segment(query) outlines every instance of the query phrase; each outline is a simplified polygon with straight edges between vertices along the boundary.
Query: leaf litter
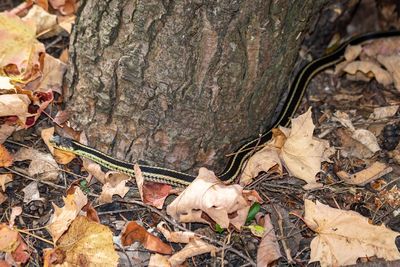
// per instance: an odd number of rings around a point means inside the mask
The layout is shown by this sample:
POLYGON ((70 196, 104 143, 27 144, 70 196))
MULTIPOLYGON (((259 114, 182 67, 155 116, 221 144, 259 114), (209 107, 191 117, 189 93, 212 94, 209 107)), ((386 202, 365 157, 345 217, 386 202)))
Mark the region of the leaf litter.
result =
POLYGON ((211 170, 201 168, 195 181, 183 191, 175 190, 168 186, 145 182, 139 178, 140 168, 135 168, 138 189, 129 176, 104 170, 98 165, 86 159, 82 162, 74 156, 53 149, 48 141, 54 133, 63 134, 85 143, 84 135, 73 130, 68 123, 68 114, 60 108, 57 97, 62 94, 62 78, 66 68, 67 49, 62 48, 62 58, 56 58, 46 53, 43 44, 35 39, 68 34, 74 19, 75 1, 37 1, 37 4, 26 3, 20 8, 29 10, 22 20, 13 14, 0 14, 0 30, 3 44, 0 50, 5 55, 0 61, 0 112, 5 120, 0 129, 0 139, 4 142, 14 131, 33 127, 42 138, 47 148, 32 137, 13 135, 14 142, 26 141, 17 153, 12 146, 1 147, 0 159, 7 172, 0 174, 0 212, 4 214, 0 226, 0 249, 6 256, 0 259, 0 264, 17 265, 35 259, 47 266, 68 264, 73 265, 114 266, 123 262, 129 264, 146 262, 151 266, 178 266, 182 264, 205 265, 220 264, 225 261, 262 266, 274 264, 305 264, 318 260, 322 266, 344 265, 377 258, 388 260, 399 260, 399 253, 394 243, 400 228, 395 222, 398 212, 400 194, 396 180, 399 162, 397 132, 399 127, 398 101, 389 90, 399 90, 399 57, 394 55, 399 42, 390 39, 346 49, 346 62, 337 65, 337 74, 346 73, 347 79, 368 81, 363 87, 374 87, 378 83, 391 89, 381 93, 386 103, 376 103, 367 88, 365 96, 357 95, 341 86, 337 86, 335 93, 327 96, 319 94, 312 95, 310 103, 303 103, 302 110, 307 110, 292 119, 291 127, 274 129, 272 140, 248 160, 242 171, 240 184, 224 185, 211 170), (248 213, 253 203, 260 203, 261 209, 254 219, 248 219, 248 213), (43 259, 33 257, 29 245, 44 252, 43 259), (42 114, 48 114, 47 124, 39 126, 37 122, 42 114), (38 201, 47 208, 41 213, 35 207, 38 201), (11 201, 15 192, 22 196, 19 202, 11 201), (300 231, 305 247, 294 234, 300 231), (316 104, 322 102, 334 104, 330 106, 316 104), (12 212, 5 208, 13 203, 12 212), (20 41, 11 40, 21 36, 20 41))

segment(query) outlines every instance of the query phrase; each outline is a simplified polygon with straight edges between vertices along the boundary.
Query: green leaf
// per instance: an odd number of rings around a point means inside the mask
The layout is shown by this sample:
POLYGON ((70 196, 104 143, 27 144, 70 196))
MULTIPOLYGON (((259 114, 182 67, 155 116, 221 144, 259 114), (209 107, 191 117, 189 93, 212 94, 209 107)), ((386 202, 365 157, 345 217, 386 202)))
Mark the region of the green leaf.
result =
POLYGON ((220 234, 224 232, 226 230, 219 225, 220 224, 215 224, 215 231, 220 234))
POLYGON ((245 226, 245 228, 251 229, 249 230, 253 233, 252 234, 258 237, 263 237, 265 232, 265 228, 263 226, 257 225, 252 225, 248 226, 245 226))
POLYGON ((246 221, 246 223, 248 223, 253 220, 254 220, 255 216, 260 210, 260 204, 257 202, 253 203, 253 204, 249 210, 248 215, 246 221))

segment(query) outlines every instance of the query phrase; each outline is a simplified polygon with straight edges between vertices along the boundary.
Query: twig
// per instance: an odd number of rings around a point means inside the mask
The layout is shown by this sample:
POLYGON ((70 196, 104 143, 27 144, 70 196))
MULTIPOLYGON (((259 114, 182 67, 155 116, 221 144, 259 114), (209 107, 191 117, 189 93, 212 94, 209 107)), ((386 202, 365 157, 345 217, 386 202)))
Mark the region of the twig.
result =
MULTIPOLYGON (((280 240, 284 249, 288 263, 290 264, 294 264, 295 262, 292 257, 290 249, 287 244, 286 239, 283 238, 280 240)), ((284 236, 283 219, 281 214, 280 213, 275 207, 276 206, 272 205, 278 217, 278 223, 282 238, 284 236)))
POLYGON ((23 233, 33 237, 47 243, 52 245, 53 247, 54 245, 54 243, 37 235, 21 229, 14 229, 17 231, 21 233, 23 233))
POLYGON ((38 179, 36 179, 22 173, 23 170, 16 167, 13 169, 7 167, 3 167, 7 170, 15 174, 25 178, 29 180, 35 181, 44 184, 49 185, 53 187, 65 190, 66 188, 67 187, 60 186, 56 184, 50 182, 42 181, 38 179), (19 169, 19 171, 13 170, 15 169, 19 169))

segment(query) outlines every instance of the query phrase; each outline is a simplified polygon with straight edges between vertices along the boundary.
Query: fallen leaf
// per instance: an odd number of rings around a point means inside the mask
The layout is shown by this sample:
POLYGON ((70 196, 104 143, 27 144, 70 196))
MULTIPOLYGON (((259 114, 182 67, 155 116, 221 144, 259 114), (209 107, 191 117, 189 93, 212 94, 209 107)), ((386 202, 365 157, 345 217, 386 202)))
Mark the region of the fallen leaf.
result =
POLYGON ((38 183, 34 181, 29 184, 23 189, 22 190, 24 193, 24 198, 23 202, 25 203, 29 203, 29 202, 38 200, 39 201, 44 201, 44 198, 41 198, 40 195, 38 188, 38 183))
POLYGON ((387 228, 383 225, 374 225, 370 224, 368 219, 353 211, 340 210, 332 208, 319 202, 315 203, 306 199, 305 202, 305 215, 304 220, 310 229, 316 232, 317 236, 311 241, 311 255, 309 263, 319 261, 322 266, 340 266, 356 264, 358 258, 365 257, 369 258, 375 256, 389 261, 400 259, 400 254, 395 243, 395 239, 400 234, 387 228))
POLYGON ((0 167, 10 167, 13 163, 13 159, 12 157, 6 148, 2 145, 0 145, 0 167))
POLYGON ((55 123, 59 125, 64 124, 67 120, 68 122, 69 117, 69 113, 66 111, 65 110, 61 110, 60 112, 59 110, 54 118, 54 123, 55 123))
POLYGON ((374 162, 371 166, 363 170, 358 172, 351 175, 350 175, 343 171, 340 171, 336 173, 339 177, 340 178, 348 184, 360 185, 362 186, 371 182, 389 173, 393 170, 391 167, 386 166, 386 164, 378 162, 374 162))
POLYGON ((5 224, 0 224, 0 251, 2 252, 6 252, 10 253, 12 252, 18 247, 19 243, 18 236, 18 232, 10 228, 10 227, 5 224))
POLYGON ((31 251, 30 250, 28 246, 22 238, 21 235, 18 235, 18 242, 19 244, 17 248, 12 252, 11 253, 12 258, 16 265, 20 266, 27 262, 30 258, 31 251))
POLYGON ((146 249, 163 254, 172 254, 172 248, 170 245, 166 244, 157 237, 147 232, 145 228, 139 225, 136 222, 132 221, 126 225, 126 228, 122 232, 121 242, 124 246, 128 246, 136 242, 140 242, 146 249))
POLYGON ((344 129, 340 128, 336 130, 336 134, 341 143, 342 149, 342 154, 346 157, 355 157, 360 159, 371 158, 374 154, 374 153, 357 140, 356 140, 351 137, 351 133, 349 133, 344 129))
POLYGON ((183 249, 171 256, 168 260, 168 261, 171 265, 172 266, 177 266, 181 264, 189 258, 199 255, 207 253, 211 253, 212 256, 215 256, 217 249, 216 247, 207 243, 199 238, 193 238, 183 249))
POLYGON ((50 222, 47 228, 52 237, 54 242, 57 242, 61 235, 67 230, 70 225, 78 215, 81 210, 87 203, 87 198, 80 189, 79 187, 74 187, 74 192, 66 196, 68 197, 62 197, 65 204, 63 208, 60 208, 53 203, 54 213, 50 219, 50 222))
POLYGON ((380 119, 392 117, 396 114, 399 108, 399 105, 395 105, 391 106, 387 106, 374 108, 374 110, 372 114, 371 114, 369 118, 372 119, 378 120, 380 119))
POLYGON ((32 21, 35 23, 36 29, 36 34, 38 34, 53 27, 53 26, 57 25, 57 16, 55 15, 49 14, 48 12, 38 5, 33 5, 31 9, 30 8, 27 14, 27 15, 22 18, 23 21, 32 21))
POLYGON ((12 174, 10 173, 6 173, 4 174, 0 174, 0 181, 1 191, 2 189, 4 193, 6 190, 6 184, 10 182, 12 182, 12 174))
POLYGON ((3 144, 8 137, 16 130, 17 126, 13 125, 9 125, 6 123, 5 123, 0 126, 0 144, 3 144))
POLYGON ((164 204, 165 199, 170 195, 173 190, 172 186, 167 184, 154 183, 150 182, 149 183, 145 183, 143 187, 143 202, 159 209, 162 209, 164 204))
POLYGON ((135 162, 134 168, 135 178, 136 184, 138 188, 139 193, 142 201, 144 200, 143 193, 144 178, 139 165, 136 163, 135 162))
POLYGON ((3 194, 0 190, 0 205, 5 202, 8 198, 6 194, 3 194))
POLYGON ((373 153, 375 153, 379 151, 380 149, 377 139, 374 135, 374 134, 369 131, 365 129, 356 129, 352 134, 352 138, 356 140, 358 140, 365 146, 373 153))
POLYGON ((169 256, 165 256, 160 254, 155 253, 157 254, 152 254, 150 258, 149 265, 147 266, 152 267, 171 267, 170 263, 168 261, 169 256))
POLYGON ((313 132, 315 127, 312 121, 311 115, 311 108, 307 112, 294 119, 291 119, 291 129, 286 141, 282 148, 281 155, 280 155, 290 175, 297 177, 307 182, 307 187, 310 188, 315 187, 320 185, 316 180, 315 176, 320 170, 323 154, 327 147, 325 143, 313 138, 313 132))
POLYGON ((67 232, 58 240, 56 249, 61 250, 65 256, 65 261, 64 259, 65 266, 117 266, 119 257, 114 248, 112 231, 109 228, 101 224, 89 220, 83 216, 78 216, 71 224, 67 232))
MULTIPOLYGON (((253 201, 247 200, 242 187, 238 185, 228 185, 222 184, 212 171, 210 171, 205 168, 200 168, 198 177, 167 207, 167 214, 171 216, 175 219, 181 222, 197 222, 208 223, 208 221, 202 218, 203 211, 213 220, 223 228, 228 228, 230 224, 239 229, 243 226, 246 220, 248 212, 253 201)), ((249 199, 255 197, 248 195, 249 199)), ((257 202, 263 202, 260 198, 257 202)))
POLYGON ((100 183, 105 184, 106 182, 106 173, 103 172, 100 165, 88 159, 84 158, 82 158, 82 161, 84 169, 91 175, 95 177, 100 183))
POLYGON ((372 62, 364 61, 353 61, 348 64, 343 70, 348 73, 354 75, 358 72, 360 72, 364 74, 369 78, 375 77, 376 80, 380 83, 385 86, 390 85, 393 81, 392 77, 389 72, 380 67, 378 64, 372 62))
POLYGON ((101 194, 99 198, 99 202, 102 203, 111 203, 112 201, 112 196, 115 195, 119 195, 122 199, 129 190, 129 187, 126 186, 126 183, 132 178, 127 175, 122 173, 110 171, 106 173, 105 178, 106 183, 103 185, 101 194))
POLYGON ((353 61, 361 54, 362 50, 362 46, 360 45, 353 45, 355 46, 350 46, 346 47, 345 53, 344 56, 346 61, 353 61))
POLYGON ((0 77, 0 90, 8 90, 15 89, 15 87, 12 83, 11 85, 11 79, 9 77, 1 76, 0 77))
POLYGON ((21 94, 6 94, 4 95, 0 95, 0 115, 1 117, 10 116, 17 116, 23 125, 24 124, 25 124, 27 116, 29 115, 28 111, 28 107, 31 101, 29 100, 28 96, 21 94))
POLYGON ((44 142, 51 153, 53 156, 54 154, 54 150, 55 150, 53 146, 51 145, 50 140, 53 137, 55 129, 54 127, 49 127, 51 128, 42 129, 41 132, 41 137, 44 142))
POLYGON ((58 166, 51 154, 46 154, 32 148, 21 148, 14 156, 14 160, 17 161, 31 160, 29 167, 28 172, 30 176, 37 176, 40 180, 47 181, 58 181, 58 166))
POLYGON ((62 85, 64 74, 67 68, 65 63, 61 62, 60 60, 53 57, 47 54, 46 54, 44 58, 44 62, 43 66, 42 75, 40 78, 40 82, 35 90, 36 91, 46 92, 50 90, 58 93, 62 96, 62 85))
POLYGON ((177 243, 189 243, 191 239, 192 239, 195 237, 195 233, 194 232, 186 231, 185 232, 179 231, 172 232, 170 231, 165 227, 166 223, 164 222, 160 222, 157 226, 157 228, 164 236, 167 240, 167 241, 177 243))
POLYGON ((264 217, 264 233, 257 251, 257 266, 272 266, 270 265, 281 257, 282 257, 280 249, 276 235, 270 217, 267 213, 264 217))
POLYGON ((394 84, 397 90, 400 91, 400 72, 399 67, 400 69, 400 58, 397 54, 393 54, 389 56, 385 56, 379 55, 377 56, 377 60, 390 72, 393 78, 394 82, 394 84))
POLYGON ((9 226, 12 227, 14 226, 15 220, 18 216, 22 214, 22 207, 18 206, 13 206, 15 207, 12 207, 10 216, 9 221, 9 226))
POLYGON ((55 9, 59 11, 63 15, 70 15, 74 13, 76 9, 77 5, 75 0, 49 0, 50 5, 55 9))

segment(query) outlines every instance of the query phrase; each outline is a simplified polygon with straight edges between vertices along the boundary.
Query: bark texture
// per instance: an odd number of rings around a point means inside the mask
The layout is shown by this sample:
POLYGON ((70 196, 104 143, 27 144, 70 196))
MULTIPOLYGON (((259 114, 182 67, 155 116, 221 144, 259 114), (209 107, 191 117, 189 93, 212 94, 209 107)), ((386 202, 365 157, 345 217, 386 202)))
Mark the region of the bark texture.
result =
POLYGON ((238 147, 244 139, 256 136, 259 131, 269 123, 282 93, 287 87, 291 71, 298 54, 300 44, 313 16, 317 14, 325 0, 280 1, 276 0, 135 0, 87 0, 82 2, 71 43, 71 68, 67 76, 68 88, 65 95, 73 124, 87 133, 91 145, 118 158, 130 161, 143 160, 151 164, 192 172, 199 166, 209 166, 218 171, 224 163, 224 155, 238 147))

